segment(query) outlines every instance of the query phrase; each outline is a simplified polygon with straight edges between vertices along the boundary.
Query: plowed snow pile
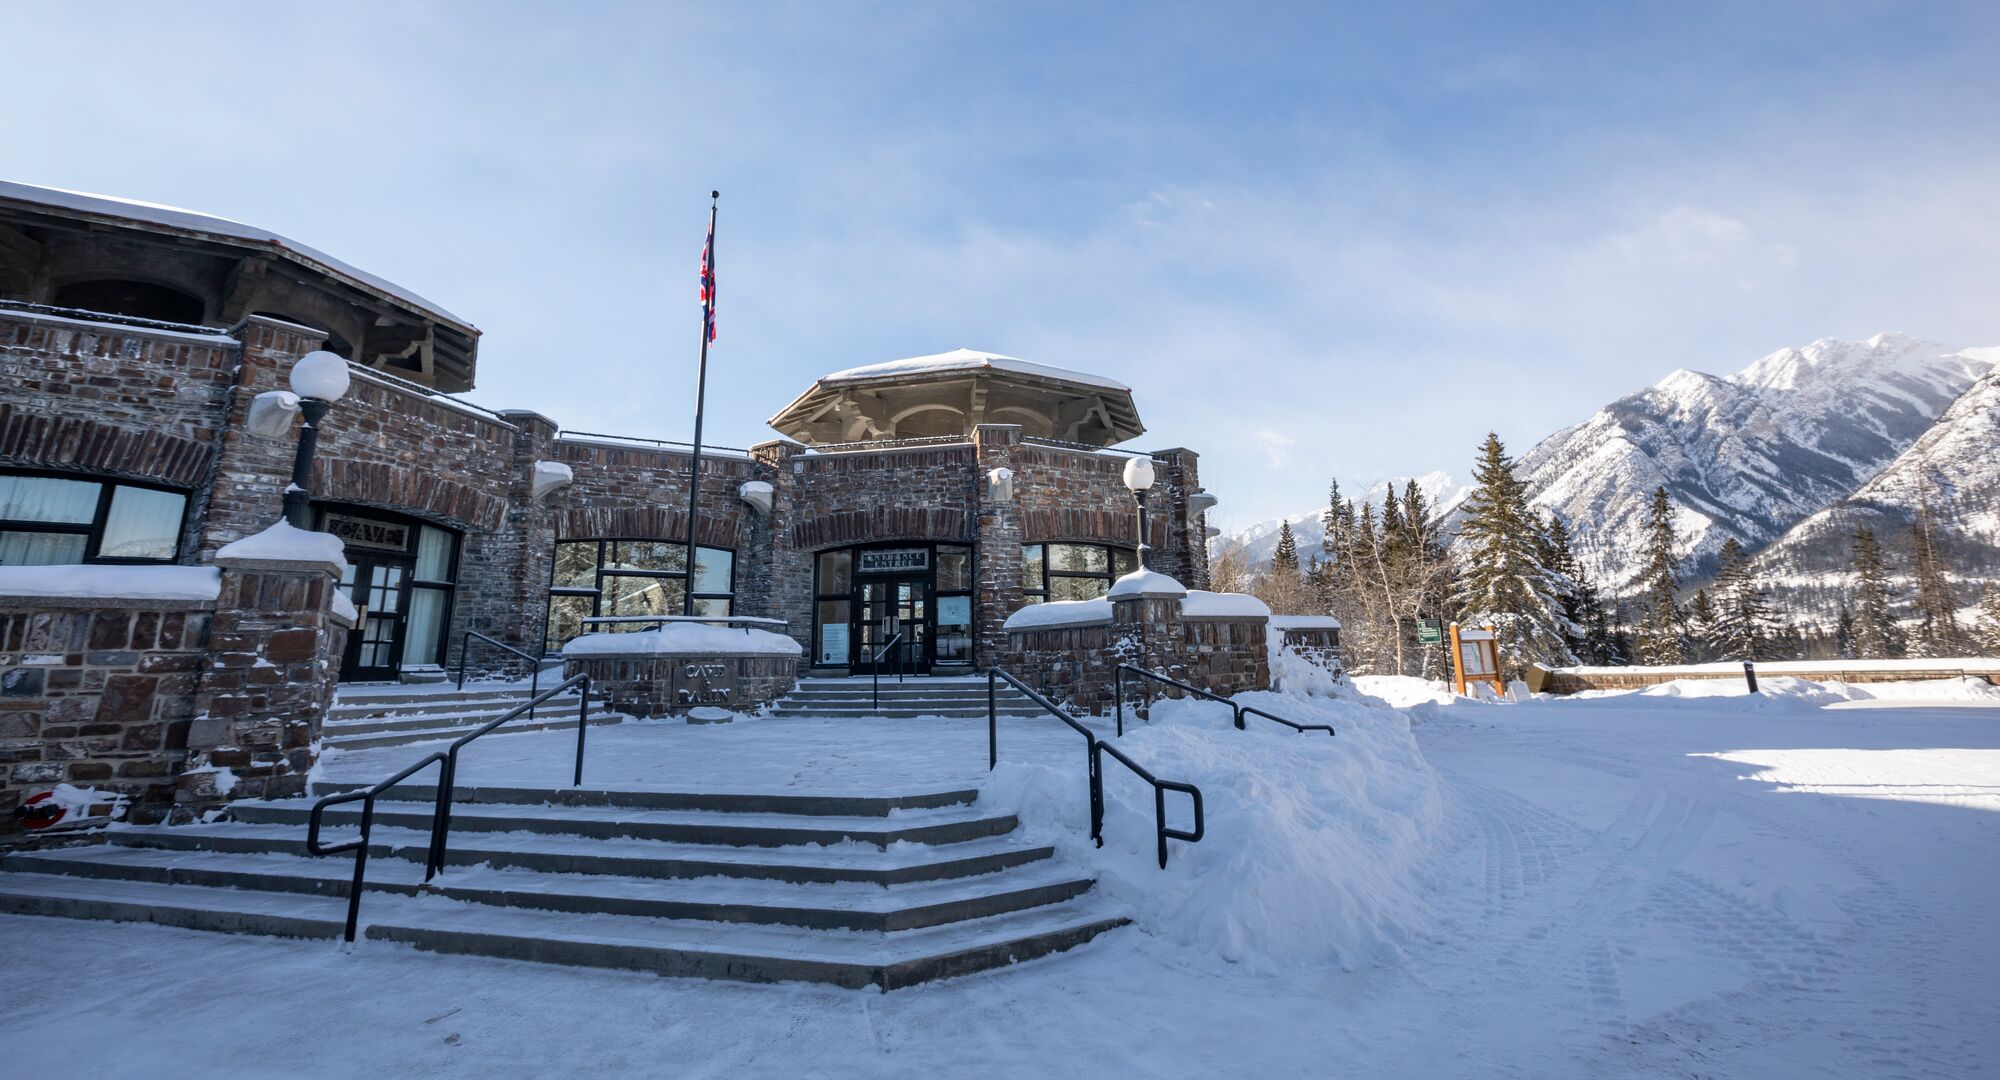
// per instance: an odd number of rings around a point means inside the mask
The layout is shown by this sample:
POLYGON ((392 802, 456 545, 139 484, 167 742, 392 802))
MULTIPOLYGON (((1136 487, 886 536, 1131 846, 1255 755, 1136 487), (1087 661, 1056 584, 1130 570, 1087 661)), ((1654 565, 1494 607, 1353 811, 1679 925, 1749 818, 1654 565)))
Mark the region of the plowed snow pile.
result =
MULTIPOLYGON (((1106 754, 1104 848, 1090 846, 1083 738, 1059 761, 1007 761, 1004 756, 981 798, 1018 812, 1024 828, 1098 874, 1101 893, 1130 906, 1135 923, 1146 931, 1258 971, 1333 964, 1351 968, 1395 956, 1402 942, 1427 931, 1432 917, 1426 888, 1443 833, 1444 806, 1437 776, 1424 759, 1403 716, 1342 689, 1334 697, 1268 693, 1241 694, 1238 700, 1302 723, 1332 724, 1339 734, 1300 733, 1252 716, 1249 731, 1236 731, 1224 706, 1192 700, 1156 702, 1150 724, 1127 715, 1127 735, 1114 744, 1161 779, 1194 783, 1205 796, 1206 835, 1198 844, 1171 840, 1168 869, 1157 866, 1152 788, 1106 754)), ((1186 830, 1193 822, 1187 796, 1168 792, 1168 824, 1186 830)))

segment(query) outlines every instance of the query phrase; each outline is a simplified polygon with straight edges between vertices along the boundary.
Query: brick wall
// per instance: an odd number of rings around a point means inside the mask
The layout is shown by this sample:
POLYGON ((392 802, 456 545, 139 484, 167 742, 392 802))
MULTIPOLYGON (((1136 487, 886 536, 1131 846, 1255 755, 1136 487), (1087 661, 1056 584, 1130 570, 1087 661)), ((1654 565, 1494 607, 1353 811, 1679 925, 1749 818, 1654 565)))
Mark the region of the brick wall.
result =
POLYGON ((73 601, 0 597, 0 771, 0 842, 17 830, 12 811, 28 794, 65 783, 123 793, 132 799, 129 820, 158 821, 169 813, 195 707, 198 672, 206 646, 211 604, 198 601, 73 601))
MULTIPOLYGON (((1177 597, 1149 597, 1113 600, 1111 620, 1092 624, 1037 628, 1008 632, 1005 668, 1075 713, 1105 714, 1115 702, 1116 666, 1125 662, 1225 697, 1271 687, 1265 617, 1184 617, 1177 597)), ((1182 696, 1180 691, 1127 676, 1127 701, 1182 696)))

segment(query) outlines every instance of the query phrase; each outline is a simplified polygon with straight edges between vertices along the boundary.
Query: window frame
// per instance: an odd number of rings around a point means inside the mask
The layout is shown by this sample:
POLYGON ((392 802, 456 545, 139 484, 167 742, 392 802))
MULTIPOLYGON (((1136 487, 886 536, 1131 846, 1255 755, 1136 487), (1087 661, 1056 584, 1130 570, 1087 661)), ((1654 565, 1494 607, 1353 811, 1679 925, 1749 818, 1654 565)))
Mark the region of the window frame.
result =
MULTIPOLYGON (((587 597, 591 600, 589 617, 602 617, 605 578, 638 578, 681 581, 684 597, 691 595, 697 606, 703 601, 722 601, 725 615, 733 615, 735 596, 739 581, 739 553, 734 549, 640 536, 598 536, 555 540, 556 547, 568 544, 597 544, 590 586, 556 584, 557 559, 552 551, 543 637, 544 655, 559 655, 562 644, 551 641, 554 601, 560 597, 587 597), (683 548, 683 570, 606 569, 606 545, 620 543, 666 544, 683 548), (725 553, 730 559, 728 592, 691 592, 700 551, 725 553)), ((580 632, 620 632, 616 623, 580 632)), ((632 624, 631 630, 644 629, 642 624, 632 624)))
POLYGON ((1137 548, 1097 541, 1043 540, 1022 543, 1022 592, 1024 605, 1049 602, 1053 579, 1085 579, 1104 582, 1104 595, 1108 594, 1110 587, 1121 575, 1119 564, 1121 555, 1128 558, 1133 569, 1138 565, 1137 548), (1051 547, 1068 546, 1093 548, 1105 552, 1107 569, 1103 571, 1080 571, 1053 568, 1051 564, 1051 547), (1030 548, 1038 549, 1039 588, 1029 588, 1026 576, 1030 561, 1026 551, 1030 548))
POLYGON ((0 518, 0 532, 25 532, 85 536, 85 548, 81 563, 64 565, 170 565, 178 563, 182 552, 193 495, 190 489, 155 482, 134 480, 111 475, 28 468, 0 467, 0 475, 94 483, 99 488, 91 522, 48 522, 0 518), (101 550, 112 502, 119 487, 128 487, 177 495, 181 498, 181 512, 173 533, 173 553, 164 558, 101 555, 101 550))

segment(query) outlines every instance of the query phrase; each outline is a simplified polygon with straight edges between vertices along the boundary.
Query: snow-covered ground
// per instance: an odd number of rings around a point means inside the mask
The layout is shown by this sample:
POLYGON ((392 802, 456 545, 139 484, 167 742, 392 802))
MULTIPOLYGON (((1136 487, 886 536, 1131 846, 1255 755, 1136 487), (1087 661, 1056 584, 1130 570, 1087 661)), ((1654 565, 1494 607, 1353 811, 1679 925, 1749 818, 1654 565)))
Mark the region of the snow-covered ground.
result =
MULTIPOLYGON (((1175 846, 1169 871, 1150 869, 1141 790, 1117 789, 1104 852, 1069 843, 1069 856, 1097 860, 1109 895, 1134 901, 1139 922, 1066 955, 886 995, 794 985, 736 985, 423 954, 370 941, 348 954, 331 945, 25 917, 0 917, 0 972, 40 1003, 0 1017, 9 1069, 21 1075, 204 1076, 482 1075, 871 1076, 1977 1076, 2000 1072, 2000 939, 1991 924, 2000 860, 2000 691, 1960 683, 1853 689, 1782 683, 1754 700, 1719 684, 1512 704, 1456 703, 1411 680, 1362 683, 1405 709, 1363 709, 1350 700, 1286 703, 1300 719, 1335 718, 1340 737, 1225 731, 1193 706, 1127 738, 1130 751, 1166 775, 1199 774, 1210 797, 1208 840, 1175 846), (1237 875, 1242 896, 1220 903, 1214 885, 1237 875), (1272 865, 1289 849, 1311 854, 1292 867, 1272 865)), ((648 722, 593 730, 590 782, 733 788, 937 788, 984 780, 984 721, 750 721, 710 728, 648 722)), ((1049 800, 1025 828, 1074 832, 1061 770, 1081 784, 1081 738, 1050 723, 1003 720, 1003 769, 987 797, 1049 800)), ((468 751, 465 781, 559 782, 572 737, 562 732, 497 739, 468 751)), ((374 777, 415 755, 408 747, 338 755, 329 774, 374 777)))

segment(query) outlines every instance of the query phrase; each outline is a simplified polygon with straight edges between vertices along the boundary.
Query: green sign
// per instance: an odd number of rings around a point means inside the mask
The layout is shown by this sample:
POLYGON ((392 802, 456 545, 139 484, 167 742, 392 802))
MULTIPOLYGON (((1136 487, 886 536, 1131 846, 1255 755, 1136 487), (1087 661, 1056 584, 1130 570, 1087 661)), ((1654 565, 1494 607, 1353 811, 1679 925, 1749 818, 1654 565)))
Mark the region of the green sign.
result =
POLYGON ((1417 641, 1424 644, 1439 643, 1444 640, 1444 630, 1442 621, 1437 619, 1419 619, 1417 629, 1417 641))

